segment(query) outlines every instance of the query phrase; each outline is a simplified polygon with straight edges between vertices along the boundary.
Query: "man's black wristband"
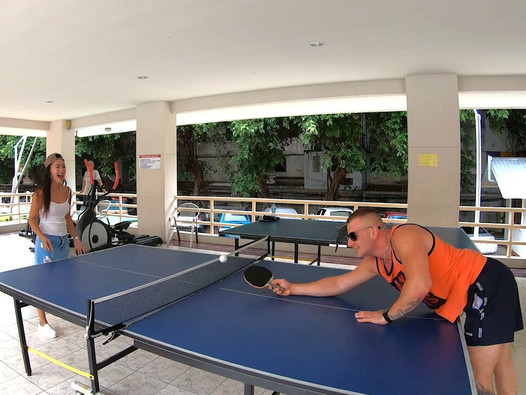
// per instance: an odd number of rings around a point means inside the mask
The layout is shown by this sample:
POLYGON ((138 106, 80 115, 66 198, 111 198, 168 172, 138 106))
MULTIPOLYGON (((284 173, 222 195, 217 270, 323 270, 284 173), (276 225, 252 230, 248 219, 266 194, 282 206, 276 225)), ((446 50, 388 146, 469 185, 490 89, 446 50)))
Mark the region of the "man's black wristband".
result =
POLYGON ((385 310, 387 311, 384 311, 382 315, 386 322, 389 324, 393 322, 392 318, 391 320, 388 314, 389 313, 389 309, 385 310))

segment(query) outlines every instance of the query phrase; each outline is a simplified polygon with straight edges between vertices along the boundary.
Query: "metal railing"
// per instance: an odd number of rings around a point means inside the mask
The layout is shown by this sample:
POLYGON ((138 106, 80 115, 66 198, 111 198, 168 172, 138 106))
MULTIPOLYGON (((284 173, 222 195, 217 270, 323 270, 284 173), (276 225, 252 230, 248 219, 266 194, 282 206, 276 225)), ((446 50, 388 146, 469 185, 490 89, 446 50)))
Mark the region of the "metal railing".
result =
MULTIPOLYGON (((201 208, 201 217, 198 223, 202 225, 201 231, 213 235, 217 235, 217 230, 222 226, 241 226, 238 224, 224 223, 220 221, 221 215, 227 213, 245 215, 250 217, 251 222, 256 221, 260 216, 269 214, 267 210, 273 202, 278 208, 283 207, 294 208, 297 213, 279 213, 280 217, 287 218, 333 220, 342 220, 342 217, 315 215, 320 207, 345 207, 355 210, 361 207, 375 208, 380 212, 396 212, 407 213, 407 203, 390 203, 316 200, 247 198, 227 197, 195 196, 174 196, 174 206, 186 202, 194 202, 201 208)), ((481 244, 497 246, 496 251, 491 256, 505 259, 525 261, 526 257, 526 215, 526 208, 489 207, 459 206, 459 226, 470 228, 480 227, 488 230, 495 239, 490 239, 482 237, 472 239, 480 249, 481 244), (475 211, 490 213, 498 220, 490 222, 476 222, 468 218, 475 217, 475 211)), ((388 223, 406 223, 407 219, 393 219, 387 218, 383 220, 388 223)))
MULTIPOLYGON (((407 203, 390 203, 368 202, 311 200, 293 199, 277 199, 195 196, 174 196, 172 203, 174 207, 185 202, 194 202, 201 208, 201 216, 199 221, 200 231, 212 235, 217 235, 218 229, 222 226, 240 226, 235 224, 221 222, 221 214, 234 214, 247 215, 251 222, 255 221, 261 216, 269 214, 268 210, 273 202, 279 209, 285 207, 294 209, 295 211, 278 213, 280 217, 302 219, 335 220, 342 220, 343 217, 315 215, 321 207, 344 207, 355 210, 361 207, 369 207, 374 208, 381 212, 407 212, 407 203)), ((459 226, 470 228, 480 227, 486 229, 492 238, 472 238, 473 242, 497 246, 496 251, 491 255, 497 258, 526 261, 526 208, 459 206, 459 226), (480 212, 485 221, 474 222, 476 210, 480 212)), ((0 193, 0 233, 2 225, 13 224, 26 224, 33 192, 12 194, 8 193, 0 193)), ((137 221, 136 208, 136 194, 126 194, 112 193, 107 196, 113 203, 109 215, 114 217, 115 222, 127 220, 137 221)), ((72 215, 77 216, 81 211, 80 207, 82 203, 75 193, 72 215)), ((384 222, 393 223, 406 223, 405 219, 392 219, 386 218, 384 222)))
MULTIPOLYGON (((0 193, 0 233, 2 225, 25 224, 30 210, 32 196, 32 192, 24 193, 0 193)), ((115 223, 126 220, 137 221, 137 214, 132 214, 133 210, 136 213, 137 206, 136 201, 137 194, 128 194, 110 193, 107 198, 112 201, 108 215, 109 218, 113 218, 115 223)), ((82 196, 75 193, 73 197, 71 216, 76 219, 82 211, 82 200, 76 200, 82 196)))
MULTIPOLYGON (((392 211, 405 213, 407 209, 407 204, 391 203, 357 202, 316 200, 247 198, 197 196, 174 196, 174 207, 178 203, 191 202, 195 203, 201 208, 201 213, 205 214, 198 223, 210 226, 209 233, 213 234, 214 227, 218 227, 225 224, 220 222, 218 216, 225 213, 246 215, 250 216, 252 222, 257 220, 259 216, 270 214, 264 210, 270 208, 271 204, 275 203, 279 209, 285 206, 288 208, 293 208, 297 212, 280 212, 278 216, 286 218, 307 219, 342 220, 342 217, 335 216, 315 215, 319 208, 324 207, 345 207, 355 210, 361 207, 370 207, 379 209, 381 211, 392 211)), ((403 220, 386 220, 387 222, 400 223, 406 222, 403 220)))
POLYGON ((526 260, 526 208, 489 207, 459 206, 459 215, 465 214, 469 217, 477 211, 481 213, 490 213, 496 220, 490 222, 460 221, 458 226, 465 227, 478 227, 486 229, 494 239, 481 237, 472 237, 472 241, 489 245, 496 245, 504 251, 498 251, 491 255, 496 258, 519 259, 526 260))
POLYGON ((26 192, 24 193, 0 193, 0 226, 4 223, 13 223, 11 222, 25 223, 30 210, 31 200, 33 193, 31 192, 26 192))

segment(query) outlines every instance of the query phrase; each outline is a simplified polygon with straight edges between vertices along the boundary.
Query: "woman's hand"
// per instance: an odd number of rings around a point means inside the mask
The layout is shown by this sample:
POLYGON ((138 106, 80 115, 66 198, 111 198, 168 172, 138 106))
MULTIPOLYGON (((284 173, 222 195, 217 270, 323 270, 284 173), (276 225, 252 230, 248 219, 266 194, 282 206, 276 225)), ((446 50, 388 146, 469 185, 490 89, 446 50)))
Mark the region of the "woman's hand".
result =
POLYGON ((79 237, 75 238, 74 239, 74 245, 76 254, 79 255, 86 253, 87 251, 79 237))
POLYGON ((42 239, 41 237, 40 240, 42 247, 47 251, 53 252, 53 247, 51 242, 47 237, 43 236, 42 235, 42 239))

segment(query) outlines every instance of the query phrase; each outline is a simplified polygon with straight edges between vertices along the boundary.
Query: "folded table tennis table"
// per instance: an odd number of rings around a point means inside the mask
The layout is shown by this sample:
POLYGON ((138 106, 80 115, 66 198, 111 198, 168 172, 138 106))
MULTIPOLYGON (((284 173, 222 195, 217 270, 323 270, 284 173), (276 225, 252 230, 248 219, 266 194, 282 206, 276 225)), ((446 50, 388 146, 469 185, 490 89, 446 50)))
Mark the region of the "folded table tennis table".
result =
MULTIPOLYGON (((245 394, 253 394, 254 385, 289 394, 375 394, 392 393, 461 394, 476 393, 470 364, 460 325, 448 323, 421 305, 407 316, 388 326, 357 323, 353 314, 359 310, 375 310, 388 308, 399 294, 381 279, 375 279, 358 288, 338 297, 319 298, 300 296, 280 297, 266 289, 255 289, 247 285, 240 270, 129 325, 106 333, 98 322, 87 340, 87 345, 92 393, 99 391, 98 376, 106 366, 137 349, 141 349, 245 383, 245 394), (98 363, 94 345, 94 334, 125 335, 134 340, 134 345, 98 363)), ((27 373, 31 372, 20 308, 26 303, 42 309, 81 326, 87 326, 89 301, 123 293, 128 289, 159 281, 164 277, 187 273, 218 257, 213 254, 181 251, 156 247, 127 245, 111 249, 48 263, 0 273, 0 290, 14 297, 22 349, 27 373)), ((338 269, 262 260, 255 263, 268 267, 276 277, 284 277, 295 282, 312 281, 319 278, 343 273, 345 269, 338 269)), ((252 265, 250 258, 230 256, 226 265, 252 265)))

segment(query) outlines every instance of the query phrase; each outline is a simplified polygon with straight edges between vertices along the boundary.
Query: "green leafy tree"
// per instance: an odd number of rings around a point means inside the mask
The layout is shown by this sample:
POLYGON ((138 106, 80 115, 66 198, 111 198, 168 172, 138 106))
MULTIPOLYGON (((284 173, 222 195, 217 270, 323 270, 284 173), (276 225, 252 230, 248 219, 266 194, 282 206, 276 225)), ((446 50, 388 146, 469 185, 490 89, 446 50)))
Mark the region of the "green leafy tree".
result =
POLYGON ((404 112, 385 112, 383 113, 372 113, 364 114, 366 121, 365 127, 370 138, 369 159, 370 161, 369 170, 380 176, 386 176, 398 178, 406 176, 408 171, 408 145, 407 114, 404 112))
POLYGON ((198 146, 200 142, 196 129, 193 125, 177 126, 177 176, 178 182, 182 182, 189 181, 193 174, 194 184, 194 190, 193 194, 196 196, 201 195, 201 193, 204 188, 204 163, 198 159, 198 146))
POLYGON ((335 114, 333 115, 316 115, 304 116, 295 118, 301 131, 299 136, 302 141, 310 150, 322 152, 322 167, 326 172, 328 180, 328 186, 326 200, 337 200, 339 186, 349 172, 366 170, 367 160, 365 152, 362 147, 362 117, 358 114, 335 114))
POLYGON ((461 110, 459 114, 460 122, 461 159, 461 190, 467 192, 472 192, 475 188, 475 182, 472 172, 476 165, 476 153, 472 150, 468 148, 473 144, 475 132, 475 116, 473 110, 461 110))
POLYGON ((136 176, 136 136, 135 132, 128 132, 126 133, 100 135, 80 138, 76 138, 75 147, 77 176, 81 178, 85 171, 84 159, 93 160, 96 168, 100 173, 106 188, 111 188, 115 171, 114 166, 115 161, 119 162, 121 182, 118 191, 125 192, 135 192, 136 176))
POLYGON ((285 163, 285 148, 290 142, 290 123, 288 118, 268 118, 237 121, 230 122, 228 128, 232 134, 232 139, 237 148, 230 160, 229 173, 232 183, 232 195, 247 197, 270 197, 270 192, 268 186, 269 175, 274 172, 277 165, 285 163))
MULTIPOLYGON (((526 156, 526 110, 520 109, 508 110, 508 116, 505 120, 505 127, 507 128, 508 132, 510 147, 511 151, 517 156, 526 156)), ((501 130, 497 130, 496 133, 501 135, 502 127, 501 130)), ((493 128, 493 122, 492 124, 492 130, 493 128)))
POLYGON ((377 113, 375 114, 344 114, 322 115, 299 117, 299 124, 301 131, 300 138, 311 150, 322 151, 322 167, 327 171, 328 186, 326 200, 337 200, 339 188, 346 176, 350 172, 369 170, 381 175, 400 176, 407 174, 407 123, 405 113, 377 113))
MULTIPOLYGON (((218 170, 211 167, 204 161, 199 159, 199 153, 204 144, 212 142, 216 148, 216 152, 219 158, 224 158, 230 154, 227 148, 231 139, 231 132, 227 129, 228 122, 213 123, 179 126, 177 128, 177 140, 178 180, 183 182, 186 181, 193 181, 193 193, 195 197, 201 195, 205 188, 205 175, 218 170)), ((224 160, 220 160, 220 167, 224 169, 228 162, 224 160)))
POLYGON ((488 118, 490 122, 491 130, 494 134, 501 135, 503 131, 508 125, 508 120, 511 114, 522 110, 493 109, 479 111, 482 115, 488 118))
MULTIPOLYGON (((36 145, 27 167, 25 175, 32 179, 35 184, 41 184, 44 174, 44 170, 42 164, 45 158, 46 150, 46 139, 44 138, 28 137, 28 142, 22 156, 22 164, 26 161, 30 146, 32 145, 33 139, 37 139, 36 145)), ((20 139, 20 136, 0 135, 0 160, 3 164, 0 168, 0 183, 5 184, 11 184, 14 176, 14 147, 20 139)))

